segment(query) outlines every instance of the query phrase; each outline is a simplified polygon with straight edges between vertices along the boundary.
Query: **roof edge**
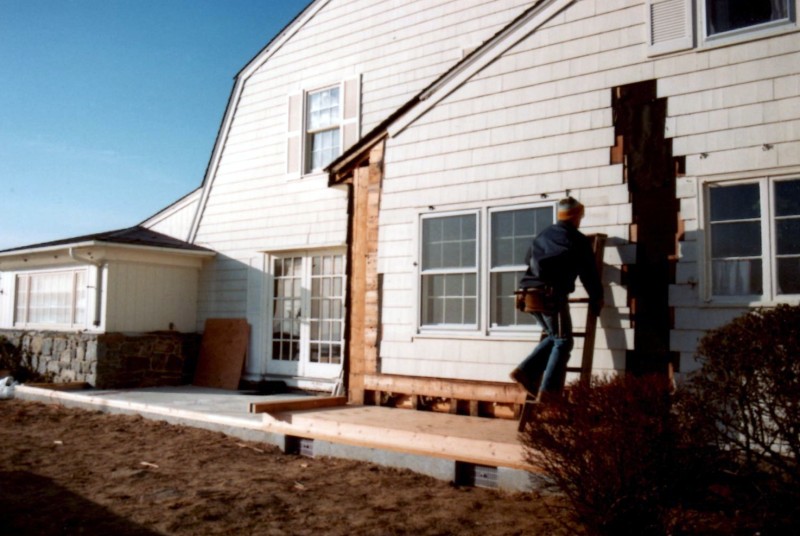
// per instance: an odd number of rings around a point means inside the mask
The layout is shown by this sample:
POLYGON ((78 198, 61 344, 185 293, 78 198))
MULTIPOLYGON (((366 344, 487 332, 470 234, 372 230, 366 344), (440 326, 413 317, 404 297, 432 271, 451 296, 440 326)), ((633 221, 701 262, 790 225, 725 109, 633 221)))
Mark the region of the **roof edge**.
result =
POLYGON ((385 137, 394 137, 404 130, 431 108, 492 62, 535 30, 577 0, 540 0, 528 8, 480 46, 454 65, 415 96, 399 108, 326 167, 325 171, 329 173, 329 186, 334 186, 343 182, 339 175, 376 143, 385 137))
POLYGON ((234 79, 234 83, 214 144, 201 186, 202 192, 187 238, 190 243, 194 242, 196 238, 209 195, 230 130, 235 112, 241 97, 245 81, 271 57, 289 39, 324 6, 332 0, 313 0, 291 21, 252 59, 238 72, 234 79))

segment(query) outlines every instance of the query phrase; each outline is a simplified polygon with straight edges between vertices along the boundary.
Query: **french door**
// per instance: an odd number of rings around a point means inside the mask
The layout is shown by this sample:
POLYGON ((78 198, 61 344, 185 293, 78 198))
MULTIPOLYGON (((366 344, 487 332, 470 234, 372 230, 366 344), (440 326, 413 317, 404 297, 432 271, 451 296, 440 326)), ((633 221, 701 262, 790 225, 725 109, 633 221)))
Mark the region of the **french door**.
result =
POLYGON ((341 370, 343 360, 344 338, 345 258, 344 253, 327 251, 295 253, 272 257, 272 272, 274 283, 272 298, 272 343, 267 373, 309 380, 324 381, 336 380, 341 370))

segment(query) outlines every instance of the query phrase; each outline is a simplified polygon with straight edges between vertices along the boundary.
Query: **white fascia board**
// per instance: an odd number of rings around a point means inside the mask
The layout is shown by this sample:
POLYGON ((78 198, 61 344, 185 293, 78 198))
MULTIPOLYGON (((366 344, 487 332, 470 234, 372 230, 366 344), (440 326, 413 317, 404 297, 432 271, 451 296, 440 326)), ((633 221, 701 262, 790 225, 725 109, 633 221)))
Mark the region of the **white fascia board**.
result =
POLYGON ((201 198, 198 204, 187 239, 190 244, 195 242, 201 218, 206 206, 213 183, 234 116, 240 100, 245 81, 265 63, 312 18, 326 5, 331 1, 329 0, 318 0, 306 8, 302 14, 287 27, 237 74, 234 85, 218 135, 213 149, 211 158, 203 181, 201 198))
POLYGON ((438 103, 510 49, 526 38, 545 23, 578 0, 549 0, 524 17, 507 27, 493 38, 483 49, 479 50, 472 56, 465 59, 463 63, 424 91, 420 96, 420 102, 387 128, 391 138, 399 134, 438 103))
POLYGON ((201 259, 214 257, 216 253, 212 251, 190 250, 152 246, 144 246, 132 244, 116 244, 93 240, 88 241, 57 245, 41 248, 32 248, 0 254, 0 271, 9 270, 16 270, 27 267, 44 264, 71 264, 94 264, 105 260, 109 251, 126 251, 148 253, 164 256, 173 256, 201 259), (91 250, 98 252, 89 259, 76 256, 84 255, 91 250), (60 258, 59 262, 53 262, 60 258))

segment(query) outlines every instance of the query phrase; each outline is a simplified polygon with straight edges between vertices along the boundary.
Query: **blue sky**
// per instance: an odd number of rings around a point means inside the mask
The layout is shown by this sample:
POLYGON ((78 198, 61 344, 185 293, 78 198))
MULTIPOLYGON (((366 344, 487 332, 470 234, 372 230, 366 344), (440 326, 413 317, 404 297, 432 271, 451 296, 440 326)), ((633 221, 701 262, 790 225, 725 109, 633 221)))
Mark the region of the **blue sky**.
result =
POLYGON ((200 186, 236 74, 311 1, 307 0, 0 0, 0 250, 135 225, 200 186))

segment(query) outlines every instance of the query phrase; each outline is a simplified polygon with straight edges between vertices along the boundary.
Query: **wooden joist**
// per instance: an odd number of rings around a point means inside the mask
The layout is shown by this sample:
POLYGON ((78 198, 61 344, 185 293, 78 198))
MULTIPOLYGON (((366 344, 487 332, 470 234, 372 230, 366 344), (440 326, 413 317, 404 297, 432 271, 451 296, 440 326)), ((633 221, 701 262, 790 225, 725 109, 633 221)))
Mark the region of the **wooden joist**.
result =
POLYGON ((424 396, 504 403, 523 403, 525 397, 524 393, 516 384, 500 382, 491 382, 429 378, 382 374, 365 374, 364 379, 365 389, 376 391, 411 394, 424 396))
POLYGON ((255 403, 251 403, 249 407, 249 413, 276 413, 286 411, 306 410, 323 408, 328 407, 343 406, 347 404, 347 397, 313 397, 309 398, 300 398, 293 400, 280 400, 255 403))

